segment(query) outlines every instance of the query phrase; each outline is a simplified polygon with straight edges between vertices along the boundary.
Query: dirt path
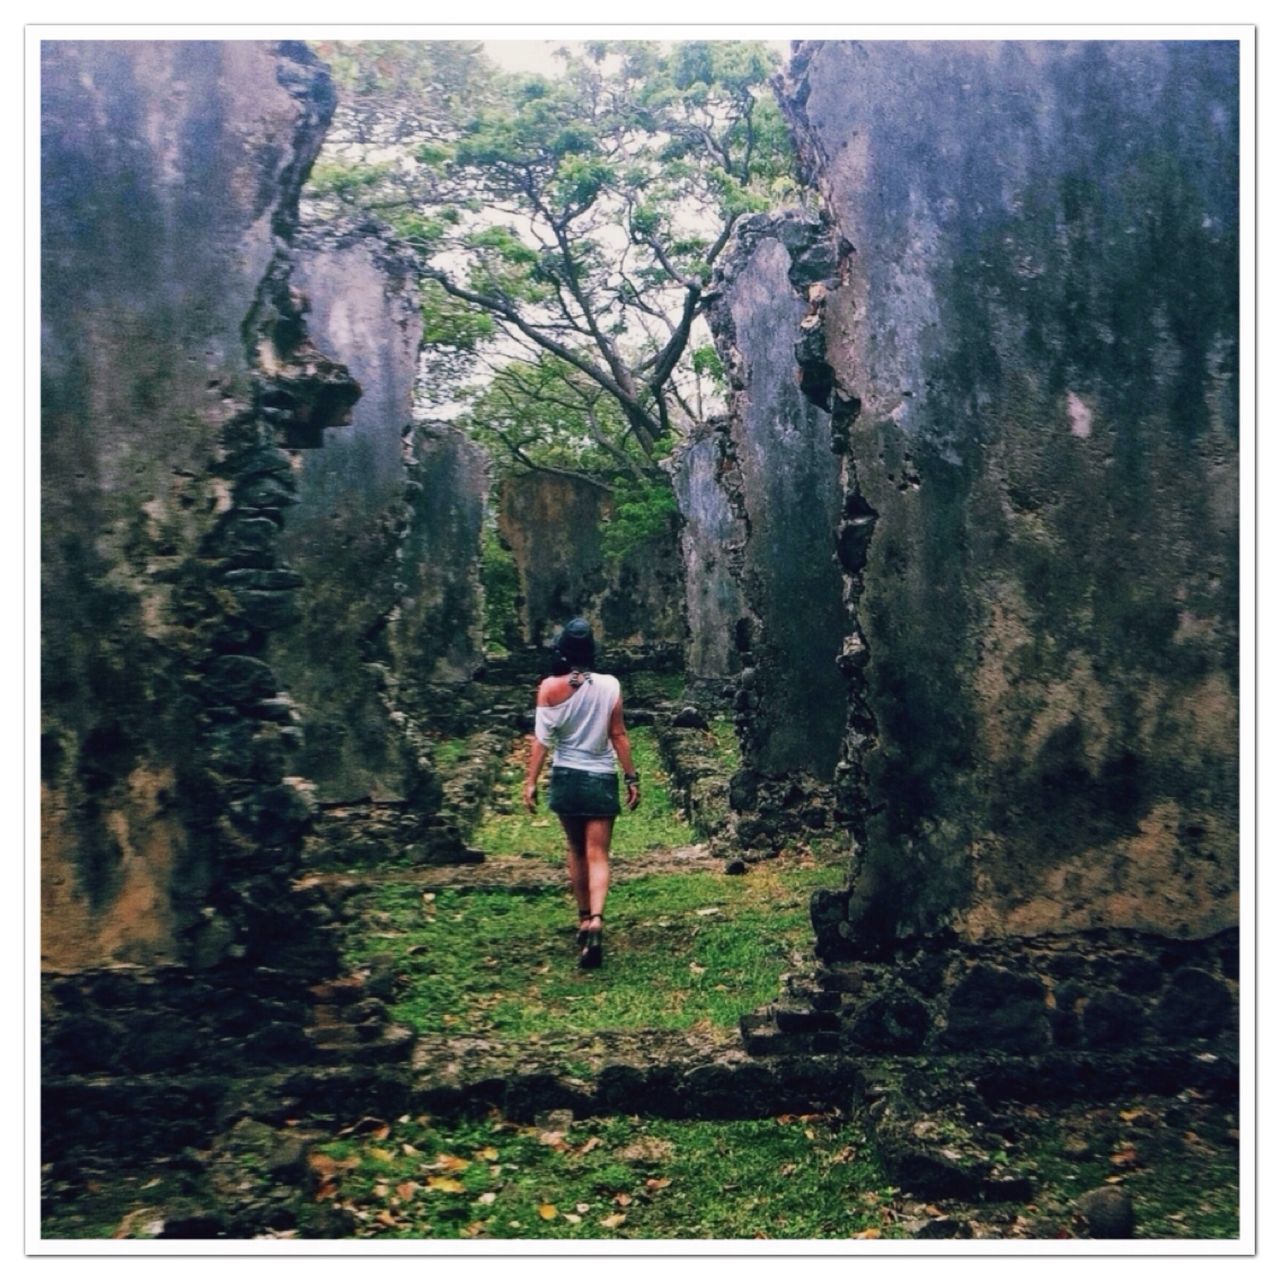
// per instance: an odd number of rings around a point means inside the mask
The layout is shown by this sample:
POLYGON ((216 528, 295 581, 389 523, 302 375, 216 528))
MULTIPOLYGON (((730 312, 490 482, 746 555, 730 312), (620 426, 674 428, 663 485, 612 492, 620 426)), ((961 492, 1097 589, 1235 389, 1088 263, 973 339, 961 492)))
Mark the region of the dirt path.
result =
MULTIPOLYGON (((541 855, 526 856, 489 856, 482 862, 433 867, 309 873, 294 883, 299 890, 317 887, 351 888, 394 883, 419 886, 424 889, 454 889, 475 891, 505 889, 540 889, 568 885, 563 864, 541 855)), ((704 845, 687 845, 611 859, 611 882, 616 883, 658 874, 723 871, 724 860, 711 854, 704 845)))

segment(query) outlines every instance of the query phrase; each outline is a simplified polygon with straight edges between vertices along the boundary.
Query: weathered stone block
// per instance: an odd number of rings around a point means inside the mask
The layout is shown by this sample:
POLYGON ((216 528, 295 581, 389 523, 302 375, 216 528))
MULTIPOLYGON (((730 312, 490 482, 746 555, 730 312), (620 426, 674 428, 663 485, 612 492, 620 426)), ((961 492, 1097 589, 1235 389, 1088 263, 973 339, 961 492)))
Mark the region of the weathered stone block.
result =
POLYGON ((904 992, 891 992, 874 998, 865 1004, 856 1005, 844 1025, 842 1046, 846 1052, 864 1053, 913 1054, 921 1051, 930 1028, 930 1016, 927 1008, 922 1001, 904 992))
POLYGON ((1037 978, 979 962, 960 981, 949 998, 942 1042, 949 1048, 976 1051, 999 1049, 1020 1053, 1033 1053, 1046 1049, 1050 1040, 1043 985, 1037 978))
POLYGON ((1147 1015, 1144 1005, 1134 997, 1112 991, 1101 991, 1090 997, 1085 1004, 1081 1017, 1084 1037, 1087 1044, 1094 1049, 1132 1048, 1142 1043, 1147 1029, 1147 1015))
POLYGON ((1229 987, 1214 975, 1198 968, 1183 968, 1173 975, 1153 1014, 1153 1021, 1163 1035, 1176 1041, 1214 1036, 1233 1027, 1236 1021, 1235 999, 1229 987))

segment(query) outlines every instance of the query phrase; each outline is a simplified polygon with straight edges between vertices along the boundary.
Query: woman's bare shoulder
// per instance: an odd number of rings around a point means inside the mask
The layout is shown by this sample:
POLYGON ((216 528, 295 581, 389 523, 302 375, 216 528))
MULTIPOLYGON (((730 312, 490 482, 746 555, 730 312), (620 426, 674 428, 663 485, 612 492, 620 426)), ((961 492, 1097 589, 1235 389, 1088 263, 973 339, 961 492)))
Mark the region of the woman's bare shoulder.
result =
POLYGON ((551 707, 565 701, 571 690, 566 677, 562 676, 548 676, 543 679, 538 687, 536 698, 536 706, 551 707))

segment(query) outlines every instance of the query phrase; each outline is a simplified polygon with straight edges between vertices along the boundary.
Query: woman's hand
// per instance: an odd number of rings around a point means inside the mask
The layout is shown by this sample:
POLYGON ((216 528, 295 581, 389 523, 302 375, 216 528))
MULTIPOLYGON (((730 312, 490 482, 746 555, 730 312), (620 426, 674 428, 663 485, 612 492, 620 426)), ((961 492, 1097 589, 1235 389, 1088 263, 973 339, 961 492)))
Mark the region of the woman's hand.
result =
POLYGON ((627 791, 626 806, 629 811, 633 811, 638 807, 640 800, 639 784, 637 783, 627 783, 627 791))
POLYGON ((526 780, 523 791, 523 802, 527 811, 531 814, 536 813, 537 801, 537 785, 536 781, 530 780, 526 780))

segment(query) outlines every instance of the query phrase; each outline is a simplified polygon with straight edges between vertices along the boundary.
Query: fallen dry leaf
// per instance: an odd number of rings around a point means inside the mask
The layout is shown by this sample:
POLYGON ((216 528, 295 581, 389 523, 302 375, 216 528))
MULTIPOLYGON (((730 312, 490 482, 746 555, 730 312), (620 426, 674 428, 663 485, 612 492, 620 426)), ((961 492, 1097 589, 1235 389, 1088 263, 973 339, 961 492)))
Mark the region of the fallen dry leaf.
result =
POLYGON ((719 914, 721 913, 721 909, 717 907, 704 907, 706 908, 697 909, 695 913, 700 916, 709 916, 719 914))
POLYGON ((567 1212, 564 1216, 567 1221, 575 1225, 580 1224, 582 1220, 582 1216, 575 1212, 567 1212))
POLYGON ((580 1155, 586 1154, 601 1145, 601 1140, 597 1136, 592 1136, 580 1146, 573 1149, 575 1154, 580 1155))
POLYGON ((869 1228, 861 1232, 856 1233, 851 1237, 854 1239, 876 1239, 880 1238, 881 1233, 878 1228, 869 1228))
POLYGON ((538 1205, 538 1215, 545 1220, 552 1220, 558 1216, 558 1208, 553 1204, 544 1202, 538 1205))
POLYGON ((462 1228, 461 1234, 468 1238, 474 1238, 483 1232, 487 1224, 488 1220, 482 1220, 469 1223, 462 1228))
POLYGON ((667 1159, 674 1154, 674 1145, 667 1140, 648 1137, 643 1137, 616 1152, 618 1159, 627 1162, 641 1162, 658 1163, 667 1159))
POLYGON ((381 1210, 375 1217, 375 1221, 392 1228, 399 1226, 401 1222, 388 1210, 381 1210))
POLYGON ((121 1221, 112 1238, 123 1239, 135 1235, 157 1236, 164 1230, 164 1221, 162 1216, 155 1208, 141 1208, 128 1213, 121 1221))
POLYGON ((459 1172, 470 1167, 472 1162, 467 1159, 446 1153, 441 1155, 428 1168, 437 1169, 447 1172, 459 1172))
POLYGON ((393 1152, 383 1148, 371 1147, 368 1152, 372 1157, 380 1162, 386 1163, 390 1163, 394 1161, 395 1157, 393 1152))
POLYGON ((692 961, 689 965, 689 970, 693 975, 698 976, 703 974, 706 972, 706 968, 692 961))
POLYGON ((411 1144, 406 1142, 402 1144, 402 1150, 403 1154, 410 1156, 421 1154, 418 1148, 415 1147, 411 1144))
POLYGON ((619 1191, 617 1195, 613 1197, 613 1203, 620 1206, 625 1209, 631 1202, 631 1197, 624 1191, 619 1191))
POLYGON ((1123 1168, 1135 1166, 1140 1162, 1136 1148, 1130 1145, 1121 1148, 1111 1154, 1110 1161, 1114 1166, 1123 1168))
POLYGON ((585 1215, 590 1211, 590 1205, 584 1202, 580 1202, 575 1205, 577 1213, 585 1215))
POLYGON ((600 1225, 606 1228, 613 1229, 619 1226, 626 1221, 627 1214, 618 1213, 609 1215, 601 1220, 600 1225))
POLYGON ((500 1154, 498 1150, 490 1145, 479 1150, 476 1155, 483 1160, 491 1162, 498 1160, 500 1154))
POLYGON ((404 1181, 396 1185, 396 1192, 402 1201, 409 1201, 420 1188, 418 1183, 411 1181, 404 1181))
POLYGON ((561 1150, 565 1148, 564 1136, 562 1131, 543 1131, 538 1133, 538 1140, 540 1144, 561 1150))
POLYGON ((932 1204, 925 1204, 923 1208, 924 1213, 931 1217, 941 1217, 945 1216, 944 1211, 932 1204))
POLYGON ((647 1179, 645 1184, 648 1189, 653 1190, 659 1190, 671 1185, 671 1179, 666 1177, 660 1178, 651 1177, 647 1179))
POLYGON ((427 1189, 451 1193, 461 1193, 466 1189, 461 1182, 454 1178, 438 1176, 432 1176, 427 1179, 427 1189))
POLYGON ((780 1166, 778 1170, 779 1175, 783 1177, 788 1177, 795 1173, 798 1166, 794 1163, 787 1163, 780 1166))

